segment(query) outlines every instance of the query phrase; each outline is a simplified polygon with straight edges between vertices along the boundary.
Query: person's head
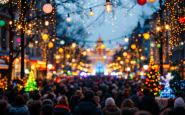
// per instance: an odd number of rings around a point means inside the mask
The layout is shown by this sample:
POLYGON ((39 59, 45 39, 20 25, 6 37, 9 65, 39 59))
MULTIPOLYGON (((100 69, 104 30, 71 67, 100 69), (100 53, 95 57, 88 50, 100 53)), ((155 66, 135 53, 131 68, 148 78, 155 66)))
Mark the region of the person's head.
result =
POLYGON ((96 103, 98 104, 100 101, 100 97, 99 96, 95 96, 94 98, 96 103))
POLYGON ((132 100, 128 99, 126 99, 122 102, 121 107, 122 108, 127 108, 125 107, 129 108, 133 108, 134 106, 134 102, 133 104, 132 100))
POLYGON ((168 101, 168 106, 174 106, 174 99, 173 98, 169 98, 168 101))
POLYGON ((29 100, 30 96, 29 98, 29 93, 24 93, 23 96, 25 100, 25 101, 29 100))
POLYGON ((143 90, 143 94, 146 96, 149 96, 150 94, 150 90, 146 88, 143 90))
POLYGON ((85 92, 84 97, 86 100, 94 100, 94 92, 91 90, 89 90, 85 92))
POLYGON ((47 104, 43 106, 42 109, 42 115, 53 115, 54 110, 53 112, 53 106, 49 104, 47 104))
POLYGON ((25 101, 22 95, 17 95, 14 100, 13 105, 14 106, 24 106, 25 102, 25 101))
POLYGON ((146 111, 139 111, 134 115, 152 115, 152 114, 146 111))
POLYGON ((66 96, 63 96, 59 99, 58 104, 61 105, 68 106, 68 100, 66 96))
POLYGON ((2 99, 0 101, 0 114, 4 114, 5 112, 8 108, 8 102, 7 104, 6 100, 2 99))
POLYGON ((181 107, 183 107, 184 109, 185 104, 183 99, 181 97, 177 97, 179 98, 175 99, 174 106, 174 108, 181 107))
POLYGON ((42 106, 47 105, 48 105, 48 104, 53 106, 53 102, 49 99, 45 99, 44 101, 43 99, 42 106))
POLYGON ((81 90, 76 90, 75 95, 76 96, 80 96, 78 97, 83 98, 83 95, 81 90))
POLYGON ((105 102, 105 106, 109 106, 116 105, 114 99, 110 97, 111 98, 107 98, 105 102))
POLYGON ((53 100, 54 99, 54 95, 50 93, 49 95, 48 93, 47 99, 53 100))
POLYGON ((34 92, 32 96, 32 99, 35 100, 40 100, 41 96, 39 92, 34 92))

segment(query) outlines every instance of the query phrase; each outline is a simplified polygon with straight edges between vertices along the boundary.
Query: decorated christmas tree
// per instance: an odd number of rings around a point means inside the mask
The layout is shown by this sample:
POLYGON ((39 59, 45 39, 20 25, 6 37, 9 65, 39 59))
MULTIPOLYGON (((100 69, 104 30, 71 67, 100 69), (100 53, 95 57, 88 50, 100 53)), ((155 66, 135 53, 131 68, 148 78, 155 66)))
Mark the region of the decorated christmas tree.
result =
POLYGON ((175 94, 180 90, 181 90, 185 87, 185 83, 183 78, 181 77, 179 72, 175 71, 173 71, 172 74, 174 76, 173 79, 170 80, 170 87, 175 94))
POLYGON ((33 71, 30 71, 29 76, 26 82, 25 91, 27 92, 37 90, 39 89, 36 87, 37 85, 35 80, 33 71))
POLYGON ((152 59, 150 59, 150 68, 149 72, 146 77, 144 85, 146 89, 147 87, 152 93, 153 91, 154 96, 159 96, 160 93, 162 89, 162 86, 158 83, 161 81, 159 72, 155 69, 153 61, 153 59, 151 56, 152 59))

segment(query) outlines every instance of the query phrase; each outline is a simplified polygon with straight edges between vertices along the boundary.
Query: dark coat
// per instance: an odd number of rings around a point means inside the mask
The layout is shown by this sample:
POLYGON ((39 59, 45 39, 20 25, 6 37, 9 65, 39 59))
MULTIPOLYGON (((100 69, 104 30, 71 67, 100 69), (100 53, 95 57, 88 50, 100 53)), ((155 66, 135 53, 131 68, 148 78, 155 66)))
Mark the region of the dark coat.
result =
POLYGON ((42 105, 40 100, 29 100, 27 103, 27 105, 30 115, 40 115, 40 113, 42 105))
POLYGON ((121 115, 133 115, 139 110, 136 108, 123 108, 121 111, 121 115))
POLYGON ((60 105, 56 105, 54 108, 54 115, 71 115, 70 109, 66 106, 60 105))
POLYGON ((88 100, 82 99, 77 107, 76 107, 74 112, 73 115, 102 115, 103 114, 100 108, 98 108, 97 104, 93 101, 92 100, 88 100))
POLYGON ((138 109, 140 110, 144 110, 149 112, 153 115, 159 115, 160 111, 160 108, 158 104, 154 99, 153 97, 149 96, 143 96, 145 97, 141 98, 141 102, 139 104, 138 109))
POLYGON ((120 109, 113 105, 109 106, 106 106, 103 110, 104 115, 120 115, 120 109))
POLYGON ((70 108, 72 113, 73 113, 76 107, 77 106, 78 106, 80 98, 79 96, 73 96, 71 99, 70 103, 69 104, 69 108, 70 108))
POLYGON ((182 107, 178 107, 173 109, 169 112, 169 115, 185 115, 185 109, 182 107))

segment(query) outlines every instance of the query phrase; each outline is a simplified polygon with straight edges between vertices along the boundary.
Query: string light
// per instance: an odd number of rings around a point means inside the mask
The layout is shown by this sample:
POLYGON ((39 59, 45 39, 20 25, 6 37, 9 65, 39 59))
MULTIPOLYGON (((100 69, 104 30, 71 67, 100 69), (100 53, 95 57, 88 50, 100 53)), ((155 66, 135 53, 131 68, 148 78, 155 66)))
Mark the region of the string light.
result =
POLYGON ((71 22, 71 18, 69 12, 66 19, 67 22, 71 22))
POLYGON ((106 0, 106 4, 104 5, 105 7, 106 12, 108 12, 108 13, 112 11, 112 5, 110 1, 111 0, 106 0))

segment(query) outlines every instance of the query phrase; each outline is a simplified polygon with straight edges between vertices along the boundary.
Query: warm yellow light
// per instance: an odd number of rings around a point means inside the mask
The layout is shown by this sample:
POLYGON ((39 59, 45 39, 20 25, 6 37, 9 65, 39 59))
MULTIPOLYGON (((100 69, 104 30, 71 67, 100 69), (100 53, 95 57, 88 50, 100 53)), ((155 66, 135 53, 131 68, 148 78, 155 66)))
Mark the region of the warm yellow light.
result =
POLYGON ((18 29, 21 29, 21 25, 18 25, 18 29))
POLYGON ((167 30, 171 29, 170 28, 170 27, 167 23, 165 26, 166 31, 167 30))
POLYGON ((59 48, 59 52, 62 53, 63 52, 63 48, 59 48))
POLYGON ((121 59, 121 57, 117 57, 117 60, 120 61, 121 59))
POLYGON ((43 33, 42 38, 44 41, 48 39, 48 35, 46 34, 44 34, 43 33))
POLYGON ((89 14, 90 16, 94 16, 94 12, 91 11, 89 14))
POLYGON ((157 0, 148 0, 148 2, 152 3, 156 1, 157 0))
POLYGON ((141 56, 141 60, 144 60, 146 58, 143 56, 141 56))
POLYGON ((112 5, 110 1, 111 0, 107 0, 105 6, 104 4, 106 12, 108 12, 108 13, 112 11, 112 5))
POLYGON ((9 25, 12 25, 12 21, 9 21, 9 25))
POLYGON ((129 39, 128 38, 124 38, 125 43, 126 42, 129 42, 129 39))
POLYGON ((27 30, 27 34, 30 35, 31 34, 31 30, 27 30))
POLYGON ((120 61, 120 64, 124 64, 124 62, 122 61, 120 61))
POLYGON ((127 52, 123 52, 123 56, 127 56, 127 52))
POLYGON ((49 21, 46 20, 45 22, 45 26, 48 26, 49 25, 49 21))
POLYGON ((157 26, 156 29, 157 32, 161 31, 161 27, 159 26, 157 26))
POLYGON ((60 59, 60 55, 56 55, 55 57, 56 59, 60 59))
POLYGON ((34 70, 35 68, 34 64, 33 66, 32 64, 31 69, 34 70))
POLYGON ((29 43, 28 47, 29 46, 31 48, 33 48, 33 43, 29 43))
POLYGON ((51 42, 49 42, 48 47, 51 48, 55 45, 51 42))
POLYGON ((103 43, 101 46, 101 49, 104 49, 105 47, 105 45, 103 43))
POLYGON ((70 58, 71 57, 68 53, 66 56, 66 58, 70 58))
POLYGON ((150 34, 148 33, 144 33, 143 35, 145 40, 148 40, 150 38, 150 34))
POLYGON ((72 43, 72 47, 75 48, 76 48, 76 43, 72 43))
POLYGON ((125 69, 129 72, 131 69, 132 68, 128 67, 125 69))
POLYGON ((85 56, 88 54, 84 51, 83 54, 85 56))
POLYGON ((132 44, 131 47, 132 49, 136 49, 136 45, 134 44, 132 44))

